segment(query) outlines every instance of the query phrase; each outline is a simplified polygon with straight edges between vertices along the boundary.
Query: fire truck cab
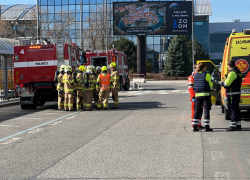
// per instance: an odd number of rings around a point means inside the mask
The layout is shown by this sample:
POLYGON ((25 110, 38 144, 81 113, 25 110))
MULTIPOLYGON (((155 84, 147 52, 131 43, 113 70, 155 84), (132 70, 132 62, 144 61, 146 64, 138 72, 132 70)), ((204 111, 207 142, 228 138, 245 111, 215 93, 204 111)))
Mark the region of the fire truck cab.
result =
POLYGON ((35 107, 44 105, 46 101, 57 101, 58 97, 56 86, 54 82, 55 76, 55 72, 60 69, 60 66, 64 64, 67 65, 71 65, 73 70, 80 65, 79 47, 76 44, 72 43, 70 39, 52 39, 50 40, 46 39, 42 39, 38 41, 32 38, 19 38, 20 42, 20 45, 14 47, 14 79, 16 91, 20 98, 20 104, 22 109, 37 109, 35 107))
POLYGON ((96 67, 99 66, 99 67, 106 66, 107 66, 109 74, 111 71, 111 70, 110 66, 111 62, 115 62, 117 65, 117 69, 120 75, 120 90, 129 90, 130 86, 129 74, 127 61, 127 57, 124 53, 113 48, 113 49, 106 51, 108 52, 103 51, 93 50, 86 50, 86 56, 85 54, 86 60, 83 64, 85 66, 92 65, 96 67))

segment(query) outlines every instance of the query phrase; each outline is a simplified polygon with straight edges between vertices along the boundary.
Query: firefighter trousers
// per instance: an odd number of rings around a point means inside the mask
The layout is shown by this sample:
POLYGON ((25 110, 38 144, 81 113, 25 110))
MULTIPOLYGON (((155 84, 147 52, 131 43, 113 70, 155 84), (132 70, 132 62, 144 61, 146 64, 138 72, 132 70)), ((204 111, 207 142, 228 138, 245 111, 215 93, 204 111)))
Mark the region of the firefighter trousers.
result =
POLYGON ((92 104, 93 94, 93 90, 84 90, 84 109, 85 111, 89 111, 92 110, 92 106, 91 108, 92 104))
POLYGON ((83 108, 84 104, 84 94, 83 90, 77 90, 77 109, 79 109, 83 108))
POLYGON ((112 97, 114 101, 113 107, 118 108, 119 107, 118 94, 118 89, 114 89, 113 91, 112 89, 112 97))
POLYGON ((99 99, 97 105, 97 109, 101 109, 102 104, 103 102, 103 108, 108 108, 108 103, 109 95, 110 91, 108 90, 101 90, 99 93, 99 99), (103 99, 104 97, 104 101, 103 99))
POLYGON ((240 100, 240 96, 242 95, 238 94, 234 94, 236 95, 227 95, 228 103, 228 107, 229 113, 231 117, 231 122, 230 126, 241 125, 241 115, 239 106, 240 100))
POLYGON ((65 95, 63 91, 63 94, 59 94, 59 90, 58 92, 58 109, 61 110, 59 109, 64 109, 64 105, 65 95))
MULTIPOLYGON (((195 108, 195 102, 191 101, 192 104, 191 109, 191 123, 193 123, 195 108)), ((201 108, 199 114, 199 116, 198 127, 203 126, 201 124, 201 120, 203 112, 203 108, 201 108)), ((193 128, 193 125, 192 126, 193 128)))
POLYGON ((195 97, 195 110, 193 118, 193 123, 191 124, 198 126, 198 122, 200 117, 200 113, 202 110, 202 105, 204 105, 204 124, 205 126, 209 126, 210 124, 210 117, 211 101, 211 97, 209 96, 202 96, 200 97, 195 97))
POLYGON ((64 105, 65 111, 70 111, 74 110, 73 103, 74 105, 74 95, 71 93, 65 93, 65 101, 64 105))

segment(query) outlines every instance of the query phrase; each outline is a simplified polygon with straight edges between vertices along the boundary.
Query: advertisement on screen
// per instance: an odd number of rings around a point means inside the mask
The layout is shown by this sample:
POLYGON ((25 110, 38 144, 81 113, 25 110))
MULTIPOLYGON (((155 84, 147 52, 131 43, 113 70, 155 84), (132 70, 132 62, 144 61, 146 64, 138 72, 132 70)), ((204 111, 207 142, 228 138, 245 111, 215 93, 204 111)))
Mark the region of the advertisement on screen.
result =
POLYGON ((113 35, 136 35, 140 34, 151 35, 170 35, 174 34, 179 35, 183 34, 187 35, 191 34, 192 30, 192 2, 190 1, 182 2, 184 1, 163 1, 159 2, 151 1, 144 2, 113 2, 113 35))

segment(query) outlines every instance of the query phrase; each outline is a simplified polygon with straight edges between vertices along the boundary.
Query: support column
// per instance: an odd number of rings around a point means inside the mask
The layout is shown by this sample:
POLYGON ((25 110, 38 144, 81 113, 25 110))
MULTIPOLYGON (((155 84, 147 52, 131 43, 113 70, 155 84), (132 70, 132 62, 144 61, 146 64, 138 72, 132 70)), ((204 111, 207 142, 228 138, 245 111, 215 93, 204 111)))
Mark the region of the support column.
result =
POLYGON ((140 74, 144 74, 146 78, 146 36, 144 35, 137 35, 137 73, 140 74))
MULTIPOLYGON (((137 35, 137 73, 140 74, 144 74, 146 79, 146 35, 137 35)), ((144 2, 146 0, 136 0, 140 2, 144 2)))

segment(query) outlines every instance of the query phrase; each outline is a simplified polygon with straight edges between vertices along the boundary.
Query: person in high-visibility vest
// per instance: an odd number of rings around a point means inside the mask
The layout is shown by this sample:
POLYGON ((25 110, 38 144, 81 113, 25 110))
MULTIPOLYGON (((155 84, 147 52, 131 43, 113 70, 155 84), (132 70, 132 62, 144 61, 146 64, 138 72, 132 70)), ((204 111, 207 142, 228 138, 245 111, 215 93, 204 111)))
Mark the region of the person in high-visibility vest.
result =
POLYGON ((99 92, 99 99, 97 105, 97 110, 100 110, 103 102, 103 109, 107 111, 108 105, 109 94, 111 90, 111 84, 112 80, 110 74, 107 73, 107 67, 105 66, 102 67, 102 72, 98 77, 96 87, 97 92, 99 92), (104 97, 104 102, 103 100, 104 97))
POLYGON ((83 79, 83 73, 85 72, 85 68, 82 64, 77 71, 76 82, 77 80, 75 88, 76 89, 77 101, 77 110, 83 110, 84 100, 84 94, 83 79))
POLYGON ((92 107, 93 91, 95 90, 96 86, 96 78, 94 72, 94 66, 90 66, 92 65, 88 66, 87 67, 87 71, 88 72, 84 73, 84 110, 87 111, 92 111, 92 107))
POLYGON ((195 110, 193 118, 193 131, 199 131, 198 126, 198 122, 200 117, 200 113, 203 105, 204 105, 204 119, 205 131, 212 131, 214 130, 210 128, 210 118, 211 100, 211 96, 210 92, 213 90, 213 84, 211 81, 211 75, 206 72, 206 68, 207 68, 206 64, 202 62, 203 63, 200 63, 194 76, 194 80, 195 98, 195 110))
MULTIPOLYGON (((195 110, 195 97, 194 82, 194 77, 196 70, 198 66, 197 64, 193 66, 193 71, 192 76, 191 74, 188 78, 188 88, 190 95, 190 100, 192 104, 191 107, 191 123, 193 123, 193 117, 195 110)), ((201 110, 199 119, 198 124, 198 128, 200 129, 204 129, 204 128, 201 124, 201 119, 203 111, 203 108, 199 109, 201 110)), ((193 124, 192 127, 193 129, 193 124)))
POLYGON ((65 72, 66 72, 63 77, 64 88, 65 94, 65 100, 64 105, 65 111, 73 111, 74 109, 73 105, 74 101, 75 93, 74 94, 75 86, 76 84, 72 75, 72 70, 71 66, 67 65, 65 68, 65 72))
POLYGON ((63 81, 63 77, 64 73, 65 65, 61 65, 60 69, 60 73, 57 77, 57 83, 58 99, 58 108, 60 111, 64 111, 64 97, 65 99, 64 85, 62 81, 63 81))
POLYGON ((118 109, 119 107, 118 95, 119 87, 120 87, 119 84, 120 83, 119 76, 119 72, 117 70, 117 66, 115 62, 113 62, 110 64, 111 70, 111 74, 112 82, 111 87, 112 93, 112 97, 114 101, 113 107, 110 108, 113 109, 118 109))

